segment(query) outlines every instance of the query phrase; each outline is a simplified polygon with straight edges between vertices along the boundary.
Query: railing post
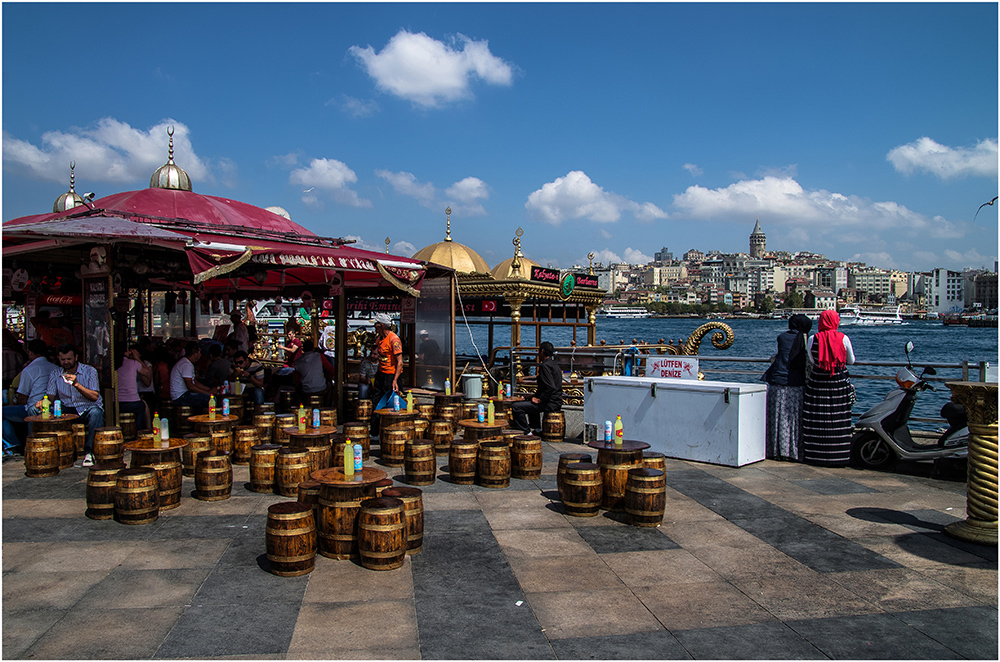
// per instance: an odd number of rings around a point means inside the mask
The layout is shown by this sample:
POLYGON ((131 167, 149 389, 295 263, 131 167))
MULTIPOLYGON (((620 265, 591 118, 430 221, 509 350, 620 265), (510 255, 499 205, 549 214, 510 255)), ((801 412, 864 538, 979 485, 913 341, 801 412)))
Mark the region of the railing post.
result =
POLYGON ((968 360, 963 359, 961 364, 962 366, 962 379, 961 381, 965 382, 969 382, 969 369, 968 360))

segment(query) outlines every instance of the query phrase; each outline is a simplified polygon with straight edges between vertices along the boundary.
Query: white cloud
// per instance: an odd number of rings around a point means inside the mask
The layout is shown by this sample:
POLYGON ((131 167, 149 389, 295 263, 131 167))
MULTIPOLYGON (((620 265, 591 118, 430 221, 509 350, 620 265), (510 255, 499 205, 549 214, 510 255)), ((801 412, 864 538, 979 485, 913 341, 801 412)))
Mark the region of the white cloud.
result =
POLYGON ((431 182, 419 182, 414 174, 403 171, 395 173, 387 170, 377 170, 376 175, 389 182, 397 193, 414 198, 422 206, 439 212, 450 205, 455 216, 466 217, 487 215, 486 210, 479 201, 489 198, 489 186, 477 177, 467 177, 449 186, 444 192, 445 200, 431 182))
POLYGON ((290 173, 289 182, 293 185, 307 187, 301 200, 308 205, 315 206, 321 203, 316 191, 325 192, 333 196, 334 200, 342 204, 357 207, 372 207, 371 201, 361 198, 349 186, 357 181, 357 176, 346 164, 336 159, 314 158, 310 162, 308 166, 294 170, 290 173))
POLYGON ((391 243, 390 250, 393 254, 410 257, 417 252, 417 248, 412 243, 405 241, 399 241, 391 243))
MULTIPOLYGON (((36 145, 3 132, 3 167, 39 179, 68 183, 70 161, 76 162, 77 181, 120 183, 147 182, 156 169, 168 161, 168 127, 174 126, 174 149, 175 163, 189 173, 196 191, 199 184, 214 183, 215 179, 207 163, 196 155, 191 144, 189 128, 184 124, 168 118, 144 131, 107 116, 88 128, 72 127, 65 131, 47 131, 41 137, 40 145, 36 145)), ((229 181, 233 178, 235 168, 230 160, 223 164, 229 181)))
POLYGON ((595 183, 582 171, 571 171, 565 176, 545 184, 539 189, 529 195, 525 208, 540 220, 556 225, 566 220, 585 218, 598 223, 613 223, 619 220, 623 211, 629 211, 639 220, 646 221, 667 218, 667 214, 652 203, 637 203, 617 194, 607 192, 595 183))
POLYGON ((964 268, 973 268, 986 267, 991 268, 993 262, 997 259, 995 255, 993 256, 984 255, 974 248, 963 253, 955 250, 947 249, 943 251, 946 258, 952 261, 952 267, 961 269, 964 268))
POLYGON ((599 262, 605 265, 623 262, 620 256, 609 249, 603 249, 595 252, 595 262, 599 262))
POLYGON ((926 136, 913 142, 896 147, 888 152, 886 159, 891 162, 896 170, 908 175, 918 171, 924 171, 945 179, 956 177, 977 176, 997 177, 998 171, 998 147, 996 139, 987 139, 979 142, 972 148, 962 147, 954 148, 940 144, 926 136))
POLYGON ((609 231, 602 227, 602 228, 599 229, 599 233, 602 238, 606 240, 612 239, 613 235, 609 231))
POLYGON ((298 165, 300 156, 302 156, 301 152, 296 151, 286 154, 273 156, 267 160, 266 166, 271 167, 276 167, 284 169, 289 169, 298 165))
POLYGON ((856 253, 847 260, 849 262, 862 262, 871 265, 875 265, 881 268, 890 269, 894 269, 899 268, 898 264, 890 253, 883 251, 876 251, 863 252, 856 253))
POLYGON ((696 165, 691 163, 686 163, 681 167, 690 173, 693 177, 697 177, 703 175, 703 169, 696 165))
MULTIPOLYGON (((343 95, 342 101, 338 104, 342 111, 356 118, 368 117, 377 113, 381 110, 375 100, 364 101, 347 95, 343 95)), ((332 105, 337 103, 331 100, 327 105, 332 105)))
POLYGON ((652 257, 644 254, 640 250, 629 247, 624 250, 624 260, 630 264, 639 265, 645 265, 652 261, 652 257))
POLYGON ((353 46, 347 51, 358 60, 373 79, 379 89, 410 101, 421 106, 431 108, 471 97, 471 80, 474 75, 489 84, 507 86, 513 83, 513 67, 491 53, 487 41, 476 41, 459 34, 449 44, 436 40, 423 33, 411 33, 404 29, 399 31, 378 54, 370 47, 353 46))

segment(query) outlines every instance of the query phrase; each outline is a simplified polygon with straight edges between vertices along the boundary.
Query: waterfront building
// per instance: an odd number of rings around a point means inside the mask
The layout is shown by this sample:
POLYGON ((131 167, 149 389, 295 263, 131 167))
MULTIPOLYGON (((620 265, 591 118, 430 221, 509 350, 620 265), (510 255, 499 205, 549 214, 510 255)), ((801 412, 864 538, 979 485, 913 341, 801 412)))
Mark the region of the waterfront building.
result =
POLYGON ((925 291, 927 308, 928 312, 947 313, 960 313, 965 309, 964 292, 964 279, 962 273, 942 268, 938 268, 931 271, 925 282, 925 291))
POLYGON ((815 310, 836 309, 836 295, 832 290, 824 289, 814 289, 806 292, 804 296, 804 306, 815 310))
POLYGON ((700 262, 704 260, 705 254, 697 249, 691 249, 683 254, 683 260, 687 262, 700 262))
POLYGON ((978 274, 974 280, 974 288, 973 307, 977 306, 984 310, 996 310, 998 306, 998 295, 997 288, 998 278, 996 273, 978 274))

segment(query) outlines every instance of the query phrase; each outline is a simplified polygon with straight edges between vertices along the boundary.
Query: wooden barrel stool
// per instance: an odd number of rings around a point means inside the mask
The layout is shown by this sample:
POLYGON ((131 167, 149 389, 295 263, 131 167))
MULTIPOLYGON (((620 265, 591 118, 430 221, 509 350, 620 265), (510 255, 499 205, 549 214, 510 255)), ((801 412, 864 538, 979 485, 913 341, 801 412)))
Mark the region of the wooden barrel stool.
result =
POLYGON ((450 479, 452 483, 463 485, 472 485, 475 481, 479 443, 475 441, 467 441, 463 439, 457 439, 452 442, 449 454, 449 465, 450 479))
POLYGON ((230 400, 230 414, 237 417, 235 423, 239 424, 243 422, 245 418, 245 409, 244 400, 243 396, 230 394, 223 397, 230 400))
POLYGON ((195 482, 196 490, 193 497, 200 500, 207 501, 224 500, 230 498, 232 488, 233 472, 228 455, 219 451, 213 450, 199 454, 196 461, 195 482))
POLYGON ((436 473, 436 459, 434 442, 428 439, 414 439, 406 442, 404 463, 405 469, 406 482, 411 485, 425 486, 434 484, 436 473))
POLYGON ((420 417, 430 420, 436 418, 435 409, 434 404, 430 403, 423 403, 415 405, 420 417))
POLYGON ((502 441, 484 441, 479 443, 477 462, 477 468, 478 482, 480 486, 490 488, 509 488, 511 475, 511 451, 508 442, 502 441))
POLYGON ((374 485, 376 496, 382 496, 384 491, 389 488, 391 488, 395 485, 394 481, 390 478, 387 478, 376 481, 374 485))
POLYGON ((412 430, 400 429, 383 429, 380 434, 380 441, 381 463, 387 466, 398 467, 404 466, 405 462, 405 456, 406 442, 410 440, 412 436, 412 430))
POLYGON ((389 570, 401 567, 405 561, 406 551, 406 527, 403 501, 388 496, 363 500, 357 519, 358 539, 358 548, 361 566, 374 570, 389 570))
POLYGON ((542 440, 551 443, 556 443, 563 442, 565 438, 565 416, 563 412, 544 412, 542 419, 542 440))
POLYGON ((511 446, 511 476, 514 478, 531 480, 540 478, 543 464, 541 440, 533 435, 519 435, 514 437, 511 446))
POLYGON ((623 448, 610 447, 599 449, 598 454, 598 463, 602 468, 603 487, 602 502, 602 508, 606 510, 619 511, 624 510, 625 489, 628 478, 628 472, 633 469, 643 467, 642 450, 627 450, 623 448))
POLYGON ((264 402, 255 406, 254 413, 257 414, 265 414, 269 413, 272 414, 276 413, 275 403, 271 402, 264 402))
POLYGON ((349 487, 321 484, 319 500, 320 511, 319 536, 319 553, 329 558, 340 559, 348 559, 358 554, 356 520, 361 508, 362 501, 371 497, 372 490, 366 490, 363 486, 349 487))
POLYGON ((233 464, 245 465, 249 463, 251 450, 253 446, 258 444, 257 434, 258 430, 256 426, 247 426, 241 425, 235 427, 233 433, 233 454, 231 460, 233 464))
POLYGON ((643 463, 644 468, 657 469, 666 472, 666 456, 662 453, 651 451, 642 451, 643 463))
POLYGON ((355 421, 355 422, 344 423, 341 443, 345 443, 349 440, 352 444, 360 444, 362 447, 362 459, 367 461, 370 457, 370 449, 371 443, 368 423, 355 421))
POLYGON ((273 440, 275 421, 275 414, 272 412, 257 413, 253 419, 253 424, 257 429, 257 433, 258 443, 265 444, 270 444, 273 440))
POLYGON ((67 469, 73 467, 76 456, 76 449, 72 431, 67 429, 53 431, 57 438, 57 443, 59 450, 59 466, 60 470, 67 469))
MULTIPOLYGON (((459 409, 461 420, 474 419, 478 418, 478 405, 481 403, 475 402, 463 402, 459 409)), ((485 411, 486 405, 487 404, 482 403, 485 411)))
POLYGON ((46 433, 37 433, 27 437, 25 448, 25 475, 31 477, 45 477, 57 475, 59 471, 59 451, 58 438, 55 433, 50 432, 46 433))
POLYGON ((299 483, 309 479, 311 471, 308 451, 304 449, 282 447, 276 458, 275 465, 275 492, 287 497, 297 497, 299 483))
POLYGON ((281 446, 274 444, 259 444, 251 447, 250 468, 250 490, 259 493, 271 493, 275 491, 275 472, 277 456, 281 446))
POLYGON ((87 508, 85 512, 86 517, 97 520, 108 520, 114 517, 114 496, 118 473, 126 468, 125 463, 121 461, 104 463, 94 464, 89 468, 86 490, 86 498, 87 508))
POLYGON ((273 437, 273 443, 285 446, 289 446, 289 436, 286 427, 297 427, 297 422, 295 414, 276 414, 273 437))
POLYGON ((269 506, 265 533, 266 537, 266 555, 269 562, 269 572, 279 576, 300 576, 310 572, 314 569, 317 546, 317 531, 313 508, 309 504, 296 502, 281 502, 269 506))
POLYGON ((421 439, 426 438, 426 431, 429 425, 429 420, 425 418, 419 417, 414 420, 414 434, 413 439, 421 439))
POLYGON ((158 501, 160 511, 176 508, 180 506, 183 477, 182 472, 182 466, 180 462, 173 461, 152 464, 147 467, 156 472, 158 501))
POLYGON ((318 518, 319 500, 320 486, 322 485, 317 481, 310 479, 299 483, 298 488, 297 501, 300 503, 308 503, 314 510, 314 516, 318 518))
POLYGON ((188 444, 181 449, 181 453, 182 475, 191 477, 195 476, 196 460, 198 455, 211 450, 211 436, 193 433, 183 437, 188 444))
POLYGON ((628 471, 624 505, 627 523, 634 526, 645 527, 655 527, 660 525, 663 519, 665 507, 665 472, 659 469, 641 468, 636 468, 628 471))
POLYGON ((189 420, 191 416, 195 415, 196 413, 193 407, 184 405, 174 405, 174 419, 169 421, 172 436, 182 436, 186 434, 194 432, 194 424, 189 420))
POLYGON ((99 463, 104 462, 111 462, 123 460, 124 456, 124 435, 122 429, 116 425, 111 427, 104 427, 95 429, 93 444, 93 449, 94 461, 99 463))
POLYGON ((509 443, 513 443, 514 438, 521 436, 525 436, 522 430, 514 428, 506 428, 501 431, 501 438, 509 443))
POLYGON ((591 455, 586 453, 573 452, 560 454, 557 469, 557 488, 559 492, 560 499, 564 499, 563 488, 563 483, 566 466, 575 463, 590 463, 592 459, 591 455))
POLYGON ((373 402, 369 399, 358 399, 355 410, 355 418, 359 421, 366 422, 371 421, 373 409, 373 402))
POLYGON ((138 430, 136 414, 131 412, 121 412, 119 415, 119 426, 121 429, 124 441, 131 441, 136 439, 138 430))
POLYGON ((87 433, 85 424, 79 423, 73 423, 71 426, 78 457, 83 455, 85 446, 87 433))
POLYGON ((211 442, 211 446, 213 450, 222 452, 232 456, 234 449, 233 435, 231 431, 221 430, 219 431, 214 431, 210 433, 211 442))
POLYGON ((442 405, 437 407, 437 412, 438 418, 446 420, 450 422, 453 436, 457 431, 461 413, 459 405, 442 405))
POLYGON ((599 465, 587 462, 567 464, 563 479, 562 500, 568 515, 579 517, 593 517, 600 513, 603 488, 601 469, 599 465))
POLYGON ((407 555, 412 555, 421 552, 424 528, 424 512, 422 502, 422 491, 416 487, 392 487, 383 491, 382 496, 395 498, 403 502, 406 525, 407 555))
POLYGON ((284 390, 280 392, 278 397, 276 411, 283 414, 296 411, 300 402, 298 397, 294 390, 284 390))
POLYGON ((324 405, 322 394, 306 395, 303 403, 311 419, 313 409, 322 409, 324 405))
POLYGON ((451 422, 445 419, 434 419, 429 422, 426 436, 434 442, 435 451, 436 455, 446 456, 448 454, 453 436, 452 426, 451 422))
POLYGON ((156 473, 147 467, 121 470, 117 473, 114 500, 114 519, 122 524, 133 525, 151 523, 158 518, 159 511, 156 473))
POLYGON ((326 408, 320 408, 320 420, 321 426, 331 426, 336 427, 338 423, 337 407, 328 407, 326 408))

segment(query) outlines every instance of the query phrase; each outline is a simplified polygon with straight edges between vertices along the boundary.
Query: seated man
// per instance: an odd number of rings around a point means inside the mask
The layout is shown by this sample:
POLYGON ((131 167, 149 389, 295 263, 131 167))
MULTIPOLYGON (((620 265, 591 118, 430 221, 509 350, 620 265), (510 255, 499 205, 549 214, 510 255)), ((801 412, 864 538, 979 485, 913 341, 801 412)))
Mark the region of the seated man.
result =
POLYGON ((295 362, 294 366, 301 393, 304 396, 325 394, 330 379, 334 378, 334 370, 332 365, 322 353, 316 351, 312 339, 305 339, 302 346, 303 351, 301 355, 295 362))
POLYGON ((528 415, 534 416, 543 412, 555 412, 561 410, 563 397, 562 390, 562 372, 557 363, 553 360, 554 346, 548 341, 541 343, 539 347, 541 362, 536 372, 537 385, 535 395, 529 400, 514 403, 511 407, 514 427, 518 428, 526 434, 531 434, 531 428, 528 421, 528 415))
POLYGON ((212 387, 222 386, 223 382, 229 381, 233 368, 231 359, 223 355, 223 347, 216 345, 212 345, 209 350, 209 356, 210 362, 205 373, 205 385, 212 387))
MULTIPOLYGON (((67 342, 58 347, 57 354, 61 369, 50 372, 47 391, 50 401, 61 400, 63 413, 74 413, 80 415, 80 420, 86 427, 87 433, 84 450, 83 467, 90 467, 93 463, 93 441, 96 429, 105 425, 105 416, 97 371, 93 366, 79 363, 76 347, 67 342)), ((40 399, 34 406, 40 410, 42 405, 40 399)))
POLYGON ((42 339, 36 338, 27 344, 28 362, 21 371, 15 403, 3 407, 3 446, 4 458, 11 457, 15 451, 23 451, 24 439, 19 436, 15 427, 15 423, 23 423, 26 417, 40 414, 41 410, 35 408, 35 403, 41 400, 47 393, 50 373, 60 371, 59 367, 49 361, 47 357, 48 347, 42 339))
POLYGON ((232 379, 244 384, 244 397, 247 402, 253 401, 254 405, 261 405, 264 401, 264 381, 265 371, 263 365, 255 360, 251 360, 246 351, 237 351, 233 358, 234 369, 232 379))
POLYGON ((201 357, 201 351, 198 341, 189 341, 185 347, 185 355, 179 359, 170 372, 170 397, 176 405, 204 408, 208 407, 210 395, 219 392, 219 388, 212 388, 198 381, 195 376, 195 365, 201 357))

